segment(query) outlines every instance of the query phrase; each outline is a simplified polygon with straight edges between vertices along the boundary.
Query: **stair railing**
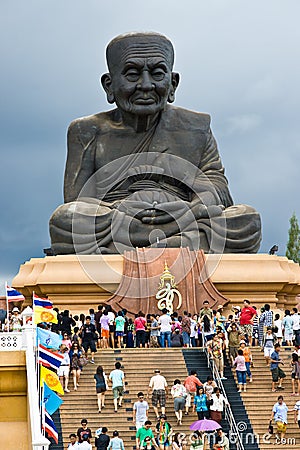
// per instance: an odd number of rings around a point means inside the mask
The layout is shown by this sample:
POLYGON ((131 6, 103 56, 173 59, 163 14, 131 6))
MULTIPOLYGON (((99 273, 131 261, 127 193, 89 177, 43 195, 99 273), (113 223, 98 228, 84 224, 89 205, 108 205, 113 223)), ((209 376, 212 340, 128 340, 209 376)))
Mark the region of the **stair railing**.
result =
POLYGON ((237 450, 245 450, 239 431, 239 430, 232 412, 229 401, 226 394, 219 372, 213 360, 210 356, 208 351, 206 347, 204 350, 206 353, 208 365, 212 372, 213 377, 217 384, 221 388, 224 398, 228 401, 225 405, 225 418, 229 424, 230 434, 229 438, 230 442, 234 441, 237 450))

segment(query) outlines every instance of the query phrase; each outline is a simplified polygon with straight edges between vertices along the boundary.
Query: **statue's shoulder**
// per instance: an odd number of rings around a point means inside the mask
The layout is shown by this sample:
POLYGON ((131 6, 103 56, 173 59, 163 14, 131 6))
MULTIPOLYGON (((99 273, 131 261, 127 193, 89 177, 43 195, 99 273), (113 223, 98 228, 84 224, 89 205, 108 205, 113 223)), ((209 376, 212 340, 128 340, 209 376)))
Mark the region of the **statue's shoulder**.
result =
POLYGON ((207 132, 210 130, 211 118, 209 114, 194 111, 179 107, 168 105, 163 114, 163 120, 165 121, 166 125, 172 127, 175 122, 176 127, 191 131, 191 130, 207 132))
POLYGON ((83 139, 85 138, 90 139, 98 133, 110 127, 110 125, 116 113, 116 110, 107 111, 98 113, 91 115, 75 119, 70 124, 68 130, 68 135, 80 135, 83 139))

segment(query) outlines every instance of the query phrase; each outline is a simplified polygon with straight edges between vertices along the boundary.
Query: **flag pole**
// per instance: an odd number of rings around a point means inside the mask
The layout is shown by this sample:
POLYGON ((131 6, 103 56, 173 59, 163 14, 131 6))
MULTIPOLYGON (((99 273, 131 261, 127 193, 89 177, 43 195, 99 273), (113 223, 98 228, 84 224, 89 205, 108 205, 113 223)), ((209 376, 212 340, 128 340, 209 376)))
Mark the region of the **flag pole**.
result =
POLYGON ((6 302, 6 306, 7 316, 6 318, 7 322, 6 330, 8 333, 9 329, 9 305, 8 301, 7 288, 7 280, 5 283, 6 302))
MULTIPOLYGON (((43 386, 41 387, 40 385, 40 414, 42 421, 42 429, 44 429, 45 420, 44 407, 44 391, 43 386)), ((43 434, 45 435, 44 432, 43 434)), ((44 386, 44 383, 43 384, 44 386)))

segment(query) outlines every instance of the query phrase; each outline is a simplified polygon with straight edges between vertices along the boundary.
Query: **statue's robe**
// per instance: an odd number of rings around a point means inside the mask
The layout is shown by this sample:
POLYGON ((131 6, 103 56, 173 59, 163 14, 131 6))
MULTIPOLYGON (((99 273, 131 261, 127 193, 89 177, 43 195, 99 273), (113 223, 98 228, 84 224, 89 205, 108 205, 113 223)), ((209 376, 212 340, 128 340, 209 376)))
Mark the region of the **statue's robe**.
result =
POLYGON ((51 245, 55 254, 114 252, 121 252, 132 247, 148 247, 156 236, 169 247, 186 246, 193 250, 201 249, 216 253, 255 253, 259 248, 261 237, 260 215, 249 205, 233 205, 216 142, 210 128, 210 116, 168 105, 152 128, 145 132, 137 132, 123 123, 118 109, 75 120, 68 129, 68 151, 64 188, 65 204, 57 208, 50 220, 51 245), (142 210, 166 211, 171 217, 167 223, 144 223, 141 219, 142 210))

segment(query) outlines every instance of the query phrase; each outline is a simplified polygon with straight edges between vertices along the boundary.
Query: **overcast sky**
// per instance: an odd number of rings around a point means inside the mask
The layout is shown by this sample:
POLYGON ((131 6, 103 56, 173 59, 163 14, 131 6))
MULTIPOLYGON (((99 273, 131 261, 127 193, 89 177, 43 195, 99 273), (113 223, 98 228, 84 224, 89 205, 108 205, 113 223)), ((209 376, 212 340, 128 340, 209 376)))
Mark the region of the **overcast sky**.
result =
POLYGON ((261 213, 263 228, 263 239, 260 252, 267 253, 273 244, 279 244, 279 254, 284 255, 286 246, 290 217, 294 211, 300 220, 299 188, 300 150, 300 68, 300 0, 253 0, 249 2, 234 0, 189 0, 185 1, 153 0, 148 2, 115 0, 110 2, 99 0, 1 0, 0 28, 1 66, 0 99, 1 160, 0 293, 4 280, 10 282, 19 269, 19 265, 33 257, 43 257, 43 248, 50 246, 48 227, 49 218, 56 207, 63 202, 62 189, 66 150, 66 130, 72 119, 111 108, 99 83, 99 76, 106 71, 104 52, 107 44, 114 36, 127 31, 156 31, 167 35, 173 42, 176 54, 175 69, 182 76, 174 105, 212 114, 212 130, 216 136, 234 202, 253 205, 261 213))

